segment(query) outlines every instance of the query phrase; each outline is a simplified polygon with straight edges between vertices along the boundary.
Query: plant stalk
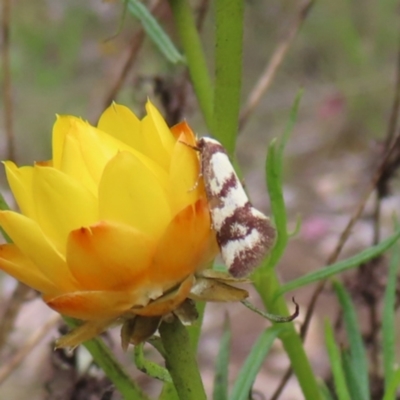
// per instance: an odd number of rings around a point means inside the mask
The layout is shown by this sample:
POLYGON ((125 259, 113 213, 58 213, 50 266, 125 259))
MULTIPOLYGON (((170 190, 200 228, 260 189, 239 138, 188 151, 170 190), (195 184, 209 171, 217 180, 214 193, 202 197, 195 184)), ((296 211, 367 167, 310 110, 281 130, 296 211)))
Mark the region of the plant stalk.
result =
POLYGON ((175 386, 176 391, 181 400, 207 400, 206 396, 192 344, 187 330, 177 317, 171 322, 163 322, 160 327, 159 331, 166 354, 166 366, 169 371, 175 386))

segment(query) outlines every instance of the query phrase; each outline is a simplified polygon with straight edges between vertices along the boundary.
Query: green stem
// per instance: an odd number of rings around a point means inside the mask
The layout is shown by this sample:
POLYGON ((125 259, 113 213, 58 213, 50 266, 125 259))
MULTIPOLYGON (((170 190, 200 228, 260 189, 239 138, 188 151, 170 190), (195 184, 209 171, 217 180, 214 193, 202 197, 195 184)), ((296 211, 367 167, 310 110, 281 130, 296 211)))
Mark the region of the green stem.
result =
POLYGON ((196 302, 196 307, 199 315, 196 321, 191 325, 187 326, 187 328, 192 346, 194 352, 197 352, 198 345, 201 333, 201 331, 204 315, 206 304, 206 302, 202 301, 203 302, 199 301, 200 302, 196 302))
POLYGON ((206 400, 206 396, 200 374, 192 344, 188 333, 186 329, 176 317, 171 323, 167 322, 162 323, 159 330, 166 354, 166 366, 170 373, 180 400, 206 400))
POLYGON ((215 5, 216 30, 215 47, 215 86, 214 99, 213 132, 214 136, 221 142, 232 158, 234 156, 236 140, 238 130, 242 69, 242 50, 243 34, 244 0, 216 0, 215 5))
MULTIPOLYGON (((290 360, 291 366, 297 378, 303 392, 305 399, 310 400, 317 400, 321 398, 320 393, 316 379, 304 349, 302 341, 295 329, 294 323, 287 323, 288 328, 280 336, 281 341, 290 360)), ((254 284, 263 301, 265 307, 270 313, 282 315, 289 315, 289 311, 285 300, 282 296, 273 301, 274 295, 280 286, 279 281, 274 270, 269 270, 268 273, 260 274, 254 284)))
MULTIPOLYGON (((118 362, 107 346, 99 339, 93 339, 83 343, 84 347, 89 351, 97 365, 102 369, 108 378, 112 381, 115 386, 122 394, 124 399, 149 400, 149 399, 142 391, 132 379, 118 362)), ((77 323, 71 318, 64 317, 65 322, 71 327, 76 327, 77 323)))
POLYGON ((193 15, 189 4, 187 0, 169 0, 170 5, 173 13, 176 25, 185 54, 193 86, 208 129, 212 133, 213 91, 213 87, 207 67, 206 61, 202 46, 193 15))

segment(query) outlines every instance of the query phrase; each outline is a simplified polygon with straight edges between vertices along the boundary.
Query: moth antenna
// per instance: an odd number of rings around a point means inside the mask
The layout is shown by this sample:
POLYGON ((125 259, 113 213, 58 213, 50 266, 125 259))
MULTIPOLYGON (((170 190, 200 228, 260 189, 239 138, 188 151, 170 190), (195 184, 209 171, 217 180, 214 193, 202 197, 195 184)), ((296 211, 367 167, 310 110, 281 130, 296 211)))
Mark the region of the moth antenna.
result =
POLYGON ((191 148, 196 151, 200 152, 202 150, 197 146, 195 146, 180 140, 178 142, 183 144, 190 148, 191 148))

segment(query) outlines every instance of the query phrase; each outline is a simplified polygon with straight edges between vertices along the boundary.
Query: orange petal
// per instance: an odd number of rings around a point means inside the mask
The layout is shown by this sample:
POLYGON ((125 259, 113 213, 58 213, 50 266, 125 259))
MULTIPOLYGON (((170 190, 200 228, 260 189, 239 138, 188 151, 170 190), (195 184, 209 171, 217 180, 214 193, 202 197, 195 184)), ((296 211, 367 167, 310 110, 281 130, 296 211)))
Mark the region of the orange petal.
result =
POLYGON ((58 291, 56 288, 30 260, 13 244, 4 244, 0 246, 0 269, 27 285, 43 293, 56 295, 58 291))
POLYGON ((67 262, 71 272, 82 287, 88 290, 128 290, 143 283, 153 255, 155 246, 151 240, 138 230, 126 225, 109 222, 102 222, 90 227, 74 230, 69 237, 67 249, 67 262))
POLYGON ((49 280, 62 292, 68 292, 72 290, 77 290, 78 286, 67 267, 65 260, 64 255, 57 251, 53 243, 44 234, 36 222, 18 213, 9 211, 0 211, 0 224, 23 254, 31 260, 43 274, 49 280))
POLYGON ((210 216, 206 200, 200 199, 193 205, 188 206, 183 210, 172 220, 160 241, 156 251, 151 272, 152 282, 161 282, 165 288, 171 287, 175 285, 186 277, 194 273, 202 267, 205 259, 210 260, 209 247, 214 234, 211 228, 210 216))
POLYGON ((105 291, 80 291, 73 292, 56 297, 46 296, 42 296, 47 305, 56 311, 64 315, 83 320, 109 319, 117 317, 129 310, 133 306, 140 304, 140 299, 135 294, 123 292, 105 291))
POLYGON ((182 140, 186 143, 192 146, 196 146, 196 139, 195 135, 190 127, 185 120, 173 126, 170 130, 174 137, 178 140, 182 140), (184 138, 181 137, 181 135, 184 135, 184 138))

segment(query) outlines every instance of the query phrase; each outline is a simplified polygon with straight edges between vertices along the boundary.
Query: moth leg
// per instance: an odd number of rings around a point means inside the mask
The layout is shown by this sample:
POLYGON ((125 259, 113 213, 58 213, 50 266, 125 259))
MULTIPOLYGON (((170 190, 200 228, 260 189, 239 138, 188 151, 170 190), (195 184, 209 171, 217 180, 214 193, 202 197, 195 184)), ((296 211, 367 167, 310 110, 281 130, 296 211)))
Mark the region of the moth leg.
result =
POLYGON ((195 183, 194 184, 188 191, 188 192, 192 192, 192 191, 196 190, 199 184, 200 180, 203 176, 201 172, 200 172, 197 178, 195 183))

